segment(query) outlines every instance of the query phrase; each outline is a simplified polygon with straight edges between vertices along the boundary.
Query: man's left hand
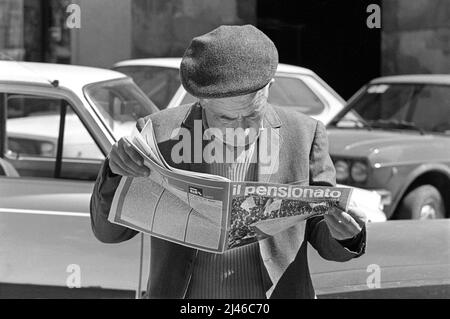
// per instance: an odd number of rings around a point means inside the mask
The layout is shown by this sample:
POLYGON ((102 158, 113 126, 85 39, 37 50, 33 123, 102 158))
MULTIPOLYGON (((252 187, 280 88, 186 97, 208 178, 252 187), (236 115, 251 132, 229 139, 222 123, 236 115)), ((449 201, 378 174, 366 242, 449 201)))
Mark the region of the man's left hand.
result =
POLYGON ((336 208, 331 209, 324 217, 333 238, 337 240, 344 240, 352 238, 359 234, 367 221, 367 217, 363 211, 356 207, 352 207, 346 212, 336 208))

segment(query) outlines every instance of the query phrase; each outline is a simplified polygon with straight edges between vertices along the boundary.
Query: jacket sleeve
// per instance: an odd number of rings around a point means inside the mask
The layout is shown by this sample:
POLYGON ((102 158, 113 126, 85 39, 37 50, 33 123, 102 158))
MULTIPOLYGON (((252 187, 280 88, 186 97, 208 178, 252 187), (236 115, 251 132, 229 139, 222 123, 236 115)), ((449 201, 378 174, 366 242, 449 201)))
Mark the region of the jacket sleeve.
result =
POLYGON ((109 160, 106 159, 101 168, 95 184, 93 192, 91 196, 90 207, 91 226, 96 238, 102 242, 107 243, 117 243, 125 241, 134 237, 137 233, 137 231, 112 223, 108 220, 108 216, 115 192, 120 182, 121 177, 112 173, 109 167, 109 160))
MULTIPOLYGON (((138 232, 129 228, 108 222, 108 216, 115 192, 120 182, 121 177, 112 173, 109 167, 109 159, 107 158, 104 162, 99 173, 91 196, 90 207, 91 227, 96 238, 102 242, 107 243, 119 243, 133 238, 138 232)), ((139 132, 142 130, 148 118, 149 117, 138 119, 136 126, 139 132)))
MULTIPOLYGON (((346 261, 364 254, 366 241, 366 231, 365 226, 358 235, 350 239, 342 241, 338 241, 331 236, 329 229, 323 216, 318 216, 312 218, 307 221, 306 234, 307 239, 324 259, 335 261, 346 261)), ((328 140, 325 127, 321 122, 318 122, 310 154, 310 185, 315 186, 336 186, 335 175, 335 169, 328 152, 328 140)))

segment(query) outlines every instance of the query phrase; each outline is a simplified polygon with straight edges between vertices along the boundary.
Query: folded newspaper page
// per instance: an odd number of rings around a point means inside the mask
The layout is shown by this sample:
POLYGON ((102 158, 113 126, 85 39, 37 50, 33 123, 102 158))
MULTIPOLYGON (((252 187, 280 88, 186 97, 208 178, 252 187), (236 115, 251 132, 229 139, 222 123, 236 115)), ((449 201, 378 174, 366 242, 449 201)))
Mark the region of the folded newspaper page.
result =
POLYGON ((153 134, 150 120, 140 135, 138 132, 128 139, 130 143, 144 158, 144 162, 151 172, 149 177, 141 178, 123 177, 116 191, 109 216, 110 221, 175 243, 210 252, 219 253, 274 235, 314 216, 327 213, 333 206, 345 210, 349 205, 352 189, 341 187, 325 187, 299 186, 291 184, 276 184, 252 182, 233 182, 221 176, 193 172, 173 168, 168 165, 158 150, 153 134))

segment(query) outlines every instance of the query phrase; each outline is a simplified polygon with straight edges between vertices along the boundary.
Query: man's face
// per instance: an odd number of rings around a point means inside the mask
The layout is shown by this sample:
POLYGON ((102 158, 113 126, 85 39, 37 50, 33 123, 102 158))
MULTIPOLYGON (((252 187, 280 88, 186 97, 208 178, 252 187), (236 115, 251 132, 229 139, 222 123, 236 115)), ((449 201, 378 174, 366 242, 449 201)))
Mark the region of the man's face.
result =
POLYGON ((248 95, 228 98, 201 100, 201 103, 204 108, 209 128, 216 128, 220 130, 224 136, 224 139, 227 144, 235 146, 243 146, 238 141, 245 141, 245 145, 254 143, 258 137, 262 125, 267 103, 267 96, 264 89, 248 95), (234 136, 230 136, 231 132, 234 136))

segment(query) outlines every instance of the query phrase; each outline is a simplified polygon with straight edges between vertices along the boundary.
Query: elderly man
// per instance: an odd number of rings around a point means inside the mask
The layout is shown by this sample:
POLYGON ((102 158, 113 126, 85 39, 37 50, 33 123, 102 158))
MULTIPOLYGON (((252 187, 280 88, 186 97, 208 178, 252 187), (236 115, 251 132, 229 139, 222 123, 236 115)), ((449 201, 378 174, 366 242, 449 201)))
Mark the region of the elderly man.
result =
MULTIPOLYGON (((193 39, 182 60, 180 73, 183 85, 187 91, 198 98, 198 102, 163 111, 150 116, 161 153, 170 165, 177 168, 220 175, 235 181, 254 181, 302 185, 335 186, 335 170, 328 153, 327 136, 324 126, 311 118, 270 105, 267 101, 269 87, 277 68, 278 56, 276 47, 266 35, 253 26, 222 26, 205 35, 193 39), (182 127, 193 132, 196 120, 206 133, 211 127, 225 133, 210 138, 216 147, 223 147, 224 152, 235 151, 230 161, 213 161, 201 155, 202 161, 174 161, 172 151, 178 141, 173 133, 182 127), (259 149, 266 147, 260 135, 264 129, 276 137, 277 151, 270 154, 273 169, 262 168, 259 149), (241 133, 229 134, 230 129, 241 133)), ((230 250, 223 254, 214 254, 200 251, 157 238, 151 238, 151 270, 146 297, 153 298, 315 298, 307 261, 307 247, 308 241, 324 259, 338 261, 346 261, 364 254, 365 245, 365 215, 356 207, 348 211, 332 210, 327 215, 310 218, 302 232, 300 224, 267 239, 230 250)), ((148 176, 150 172, 143 165, 142 159, 122 138, 112 149, 98 177, 91 201, 91 220, 94 233, 100 241, 110 243, 125 241, 136 235, 136 231, 110 223, 107 219, 113 196, 121 176, 148 176)), ((148 119, 140 119, 137 124, 138 129, 142 129, 148 119)), ((195 158, 195 134, 191 134, 193 140, 191 156, 195 158)))

